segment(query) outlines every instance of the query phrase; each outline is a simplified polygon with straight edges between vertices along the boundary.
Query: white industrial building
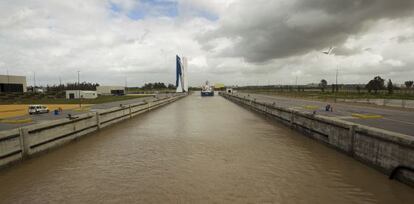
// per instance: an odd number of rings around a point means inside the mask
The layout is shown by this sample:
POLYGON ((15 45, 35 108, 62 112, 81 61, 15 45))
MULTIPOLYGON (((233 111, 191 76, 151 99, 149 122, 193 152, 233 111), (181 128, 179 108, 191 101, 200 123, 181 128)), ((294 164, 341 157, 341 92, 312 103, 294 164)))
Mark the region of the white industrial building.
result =
POLYGON ((78 90, 67 90, 66 93, 66 98, 69 99, 80 99, 78 98, 87 99, 94 99, 98 97, 98 95, 96 91, 92 91, 78 90))
POLYGON ((96 90, 99 95, 124 95, 125 93, 125 87, 119 86, 98 86, 97 85, 96 90))
POLYGON ((3 92, 26 92, 27 90, 26 77, 24 76, 6 75, 0 75, 0 93, 3 92))

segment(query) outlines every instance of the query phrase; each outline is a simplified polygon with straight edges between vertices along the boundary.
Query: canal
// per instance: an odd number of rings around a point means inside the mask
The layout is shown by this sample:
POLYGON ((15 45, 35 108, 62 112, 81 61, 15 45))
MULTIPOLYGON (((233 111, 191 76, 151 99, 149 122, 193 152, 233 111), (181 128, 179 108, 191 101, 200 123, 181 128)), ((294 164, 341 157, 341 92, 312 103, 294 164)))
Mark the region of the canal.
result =
POLYGON ((195 94, 167 106, 115 125, 45 154, 0 171, 0 203, 156 203, 295 203, 411 203, 414 199, 414 189, 395 181, 391 181, 384 175, 338 152, 271 120, 244 109, 220 97, 202 98, 195 94))

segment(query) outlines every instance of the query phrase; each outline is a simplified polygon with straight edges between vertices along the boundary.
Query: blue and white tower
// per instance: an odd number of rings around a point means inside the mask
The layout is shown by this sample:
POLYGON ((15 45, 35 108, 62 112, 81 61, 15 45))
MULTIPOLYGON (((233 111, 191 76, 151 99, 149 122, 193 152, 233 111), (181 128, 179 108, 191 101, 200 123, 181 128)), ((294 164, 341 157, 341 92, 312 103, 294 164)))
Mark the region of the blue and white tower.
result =
POLYGON ((181 58, 177 55, 176 56, 176 88, 177 86, 176 92, 188 92, 188 88, 187 71, 187 60, 184 56, 181 62, 181 58))

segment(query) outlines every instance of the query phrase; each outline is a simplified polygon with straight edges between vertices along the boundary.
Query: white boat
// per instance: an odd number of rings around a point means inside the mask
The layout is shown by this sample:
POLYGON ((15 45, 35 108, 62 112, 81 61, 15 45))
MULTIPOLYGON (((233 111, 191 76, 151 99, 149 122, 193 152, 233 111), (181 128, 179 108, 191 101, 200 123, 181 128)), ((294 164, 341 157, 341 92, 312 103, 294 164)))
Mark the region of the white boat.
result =
POLYGON ((210 86, 207 80, 204 86, 203 84, 201 87, 201 96, 214 96, 214 87, 210 86))

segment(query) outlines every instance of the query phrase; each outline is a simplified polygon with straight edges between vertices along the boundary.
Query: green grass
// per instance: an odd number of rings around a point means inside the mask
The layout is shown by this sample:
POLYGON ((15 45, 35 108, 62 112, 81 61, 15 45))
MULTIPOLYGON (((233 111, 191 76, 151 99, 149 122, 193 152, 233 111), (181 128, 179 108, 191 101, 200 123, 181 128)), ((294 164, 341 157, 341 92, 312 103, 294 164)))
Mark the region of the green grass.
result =
MULTIPOLYGON (((74 99, 56 98, 58 99, 51 98, 53 99, 47 98, 44 98, 40 99, 21 99, 17 101, 13 102, 13 104, 77 104, 79 103, 79 99, 74 99)), ((98 104, 111 102, 118 101, 133 99, 144 97, 148 97, 146 96, 142 96, 134 95, 128 96, 130 95, 125 95, 123 96, 99 96, 98 98, 94 99, 82 99, 82 104, 98 104)), ((10 104, 10 102, 6 102, 8 103, 2 103, 5 104, 10 104)))
POLYGON ((332 99, 336 98, 345 99, 397 99, 414 100, 414 94, 398 93, 391 94, 385 93, 371 93, 363 92, 359 93, 355 92, 337 92, 335 97, 335 94, 329 91, 322 92, 320 91, 299 91, 301 92, 293 91, 280 91, 258 90, 246 90, 241 92, 259 93, 273 95, 279 95, 289 97, 307 98, 320 99, 332 99))

